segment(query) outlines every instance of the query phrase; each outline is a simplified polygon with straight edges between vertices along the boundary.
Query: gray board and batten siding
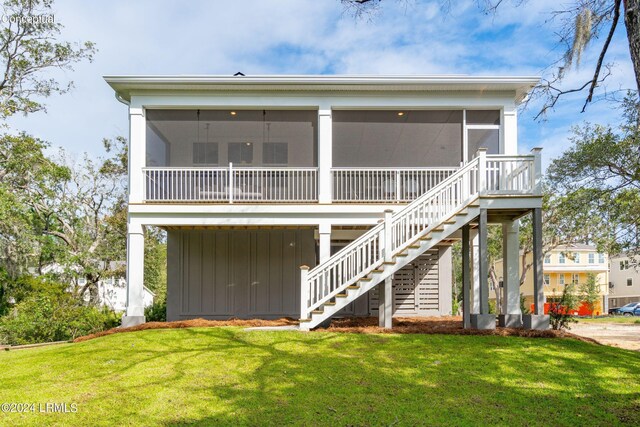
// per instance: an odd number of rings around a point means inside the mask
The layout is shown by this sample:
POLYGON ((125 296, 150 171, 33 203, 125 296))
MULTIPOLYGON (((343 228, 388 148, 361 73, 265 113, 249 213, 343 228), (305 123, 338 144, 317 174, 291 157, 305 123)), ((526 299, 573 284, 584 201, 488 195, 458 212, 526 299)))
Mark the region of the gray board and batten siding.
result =
MULTIPOLYGON (((299 318, 300 278, 300 265, 315 267, 317 258, 314 229, 309 228, 293 229, 252 229, 248 230, 228 229, 208 230, 168 229, 167 283, 167 320, 171 321, 197 318, 214 319, 245 318, 299 318)), ((451 265, 450 248, 442 247, 428 252, 397 273, 394 278, 394 315, 439 315, 451 311, 451 265)), ((377 315, 377 293, 375 290, 355 301, 339 313, 344 316, 356 316, 377 315)))

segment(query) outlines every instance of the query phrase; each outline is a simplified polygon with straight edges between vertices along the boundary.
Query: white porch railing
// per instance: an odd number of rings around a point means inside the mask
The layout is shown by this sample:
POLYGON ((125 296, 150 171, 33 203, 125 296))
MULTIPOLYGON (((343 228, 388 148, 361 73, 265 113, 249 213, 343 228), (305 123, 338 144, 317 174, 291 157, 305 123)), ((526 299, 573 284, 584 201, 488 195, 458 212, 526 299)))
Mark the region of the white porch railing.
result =
POLYGON ((176 167, 144 168, 145 182, 145 201, 158 202, 219 202, 223 203, 244 202, 291 202, 300 203, 317 202, 317 168, 236 168, 231 164, 225 168, 186 168, 176 167))
POLYGON ((438 184, 455 172, 459 168, 453 167, 445 167, 441 168, 332 168, 333 187, 333 201, 338 202, 405 202, 413 200, 438 184))
POLYGON ((421 237, 428 233, 457 211, 482 194, 506 193, 523 194, 539 194, 540 182, 540 155, 515 156, 487 155, 485 150, 480 150, 476 157, 435 186, 431 188, 405 207, 383 221, 335 254, 311 270, 303 267, 301 271, 301 319, 310 318, 311 313, 340 294, 345 293, 348 287, 367 275, 385 261, 390 261, 393 255, 400 252, 421 237))

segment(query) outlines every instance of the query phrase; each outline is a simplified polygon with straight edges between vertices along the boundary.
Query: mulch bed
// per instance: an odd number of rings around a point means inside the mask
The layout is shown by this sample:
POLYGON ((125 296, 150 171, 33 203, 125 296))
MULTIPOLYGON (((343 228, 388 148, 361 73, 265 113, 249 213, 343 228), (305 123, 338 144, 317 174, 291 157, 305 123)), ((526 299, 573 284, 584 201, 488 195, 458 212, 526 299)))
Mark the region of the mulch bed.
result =
POLYGON ((334 332, 367 333, 426 334, 473 335, 512 336, 534 338, 571 338, 592 343, 598 343, 595 340, 579 336, 565 331, 547 330, 542 331, 536 330, 527 330, 519 328, 506 328, 498 327, 493 330, 462 329, 462 317, 448 317, 405 317, 393 318, 393 329, 385 329, 378 327, 378 319, 374 317, 334 319, 326 330, 334 332))
MULTIPOLYGON (((380 333, 415 334, 440 334, 457 335, 512 336, 534 338, 573 338, 581 341, 598 344, 598 342, 592 339, 575 335, 565 331, 546 330, 546 331, 529 330, 513 328, 497 328, 493 330, 462 329, 462 317, 410 317, 393 319, 393 330, 385 329, 378 327, 378 319, 374 317, 361 317, 353 318, 333 319, 330 326, 325 329, 317 329, 317 331, 327 331, 345 333, 375 334, 380 333)), ((282 318, 274 320, 248 319, 212 320, 198 319, 168 322, 149 322, 137 326, 124 328, 116 328, 77 338, 72 342, 80 342, 112 334, 154 329, 172 329, 181 328, 235 326, 242 327, 265 327, 297 325, 298 321, 290 318, 282 318)))

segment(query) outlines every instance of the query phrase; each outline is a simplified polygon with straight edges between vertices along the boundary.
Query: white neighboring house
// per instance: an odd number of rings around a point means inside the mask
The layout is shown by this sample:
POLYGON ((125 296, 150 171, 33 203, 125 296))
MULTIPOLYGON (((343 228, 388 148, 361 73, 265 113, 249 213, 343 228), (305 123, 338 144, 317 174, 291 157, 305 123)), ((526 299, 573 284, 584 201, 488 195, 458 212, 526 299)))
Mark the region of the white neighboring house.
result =
MULTIPOLYGON (((98 282, 98 291, 99 305, 107 307, 117 312, 125 312, 127 303, 127 283, 125 278, 112 276, 98 282)), ((147 307, 153 304, 155 294, 143 285, 143 307, 147 307)), ((63 267, 58 264, 51 264, 42 268, 42 274, 52 273, 59 274, 64 272, 63 267)), ((83 288, 87 283, 85 278, 79 278, 76 284, 72 283, 67 290, 70 292, 76 292, 83 288)), ((89 302, 90 296, 87 291, 83 296, 84 302, 89 302)))
POLYGON ((636 302, 640 302, 640 265, 628 256, 621 255, 610 258, 610 273, 609 278, 610 282, 609 297, 609 308, 621 307, 629 303, 636 302))
POLYGON ((381 326, 390 327, 392 315, 415 316, 451 314, 451 244, 463 240, 465 327, 495 328, 495 317, 488 312, 487 223, 503 224, 506 294, 502 325, 548 328, 548 318, 543 315, 541 220, 541 149, 523 155, 518 149, 517 107, 540 79, 536 77, 463 76, 341 76, 337 75, 275 76, 124 76, 105 76, 119 101, 127 105, 130 124, 128 226, 128 302, 123 326, 144 323, 144 226, 156 226, 167 230, 167 319, 212 318, 273 318, 285 316, 300 318, 300 329, 314 328, 334 316, 379 316, 381 326), (535 315, 522 316, 520 311, 518 265, 518 218, 532 212, 534 226, 535 315))
MULTIPOLYGON (((110 277, 98 282, 98 292, 99 304, 109 308, 117 312, 123 312, 126 310, 127 298, 127 283, 125 278, 119 277, 110 277)), ((153 304, 155 294, 145 286, 143 286, 143 305, 145 308, 153 304)), ((77 288, 81 288, 86 285, 86 279, 82 278, 78 280, 77 288)), ((84 294, 83 299, 87 302, 91 299, 88 292, 84 294)))

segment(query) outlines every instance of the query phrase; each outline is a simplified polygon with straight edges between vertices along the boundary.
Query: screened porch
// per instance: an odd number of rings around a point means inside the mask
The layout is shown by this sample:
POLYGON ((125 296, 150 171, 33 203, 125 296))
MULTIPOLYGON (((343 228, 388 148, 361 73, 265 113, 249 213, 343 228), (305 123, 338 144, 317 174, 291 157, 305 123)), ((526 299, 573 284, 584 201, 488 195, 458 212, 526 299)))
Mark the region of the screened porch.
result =
POLYGON ((146 110, 146 166, 143 170, 146 202, 258 203, 318 203, 324 187, 331 203, 403 203, 414 199, 450 176, 481 147, 487 148, 489 154, 501 153, 500 110, 335 110, 331 111, 330 134, 319 135, 318 110, 174 110, 146 110), (324 149, 330 151, 329 161, 318 162, 324 149))

